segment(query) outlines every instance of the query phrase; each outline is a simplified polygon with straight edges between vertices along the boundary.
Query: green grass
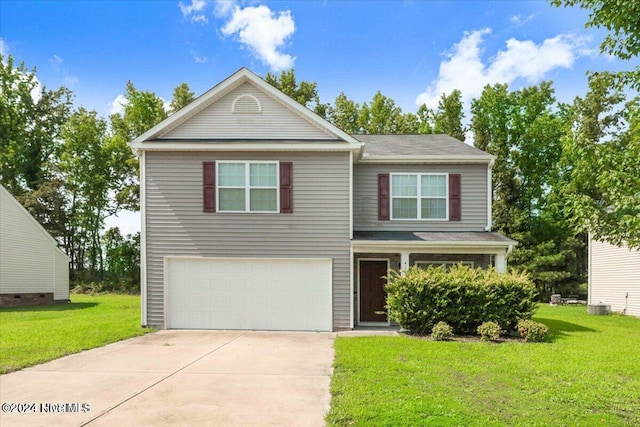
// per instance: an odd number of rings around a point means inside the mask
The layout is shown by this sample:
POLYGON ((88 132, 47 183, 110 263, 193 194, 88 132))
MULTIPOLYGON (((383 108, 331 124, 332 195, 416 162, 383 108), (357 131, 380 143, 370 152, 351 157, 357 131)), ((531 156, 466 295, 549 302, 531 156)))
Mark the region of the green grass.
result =
POLYGON ((467 342, 438 342, 405 336, 383 337, 337 338, 335 345, 336 350, 335 369, 331 384, 332 404, 326 419, 329 425, 388 426, 640 426, 640 319, 615 315, 607 316, 588 316, 585 307, 550 307, 542 304, 534 319, 550 326, 550 342, 540 343, 507 342, 501 343, 467 342))
POLYGON ((7 308, 0 309, 0 374, 13 371, 61 357, 65 355, 105 345, 117 341, 151 332, 151 328, 145 329, 140 326, 140 296, 107 294, 94 296, 71 294, 71 303, 67 303, 43 306, 7 308))

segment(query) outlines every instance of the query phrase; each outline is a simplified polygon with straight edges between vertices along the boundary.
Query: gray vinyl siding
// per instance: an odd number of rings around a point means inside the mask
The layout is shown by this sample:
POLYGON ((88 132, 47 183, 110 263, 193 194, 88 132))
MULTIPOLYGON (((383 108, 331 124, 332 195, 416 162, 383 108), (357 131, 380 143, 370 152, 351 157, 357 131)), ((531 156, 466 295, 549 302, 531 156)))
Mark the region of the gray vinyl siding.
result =
POLYGON ((336 137, 327 133, 298 115, 290 109, 284 106, 272 97, 251 84, 245 83, 229 93, 193 117, 159 138, 180 139, 207 139, 213 136, 217 139, 258 139, 262 140, 277 139, 307 140, 312 139, 336 139, 336 137), (232 105, 237 96, 242 94, 249 94, 255 96, 261 104, 263 112, 256 114, 244 114, 232 113, 232 105))
POLYGON ((182 255, 216 257, 286 257, 333 258, 333 329, 350 329, 350 247, 349 224, 349 153, 254 153, 146 152, 146 177, 147 311, 149 325, 164 326, 163 256, 182 255), (270 160, 289 161, 293 163, 293 214, 267 213, 203 213, 202 162, 217 160, 270 160))
POLYGON ((589 271, 589 280, 590 284, 589 295, 589 303, 610 305, 613 311, 619 312, 640 317, 640 252, 636 250, 631 250, 627 247, 618 247, 605 242, 592 241, 590 242, 589 271))
POLYGON ((486 164, 452 165, 428 165, 384 164, 355 164, 354 169, 354 231, 484 231, 487 224, 487 172, 488 168, 486 164), (448 173, 461 175, 461 221, 390 220, 386 221, 378 221, 378 180, 377 176, 382 173, 448 173))

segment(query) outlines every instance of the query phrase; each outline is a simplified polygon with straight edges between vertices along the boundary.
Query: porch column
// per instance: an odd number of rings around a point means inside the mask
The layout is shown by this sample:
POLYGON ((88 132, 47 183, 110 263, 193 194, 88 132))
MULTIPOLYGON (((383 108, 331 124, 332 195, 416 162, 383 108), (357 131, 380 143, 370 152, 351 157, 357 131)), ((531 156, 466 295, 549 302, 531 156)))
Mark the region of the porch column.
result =
POLYGON ((495 267, 497 271, 501 273, 505 273, 507 269, 506 256, 506 254, 502 253, 497 253, 495 257, 495 267))
POLYGON ((400 268, 401 270, 405 270, 409 268, 409 252, 401 252, 400 261, 400 268))

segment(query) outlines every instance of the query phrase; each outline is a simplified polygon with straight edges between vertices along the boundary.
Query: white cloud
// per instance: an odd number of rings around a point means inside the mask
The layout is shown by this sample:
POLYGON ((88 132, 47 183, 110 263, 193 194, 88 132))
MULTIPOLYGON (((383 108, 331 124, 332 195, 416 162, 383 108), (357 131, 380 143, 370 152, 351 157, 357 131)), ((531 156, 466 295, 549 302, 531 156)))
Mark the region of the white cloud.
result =
POLYGON ((532 21, 534 17, 534 15, 533 14, 523 18, 521 15, 514 15, 509 18, 509 21, 516 27, 521 27, 528 23, 532 21))
POLYGON ((179 2, 179 7, 184 17, 186 18, 190 17, 191 23, 199 23, 203 24, 208 23, 208 19, 205 15, 201 13, 205 8, 208 3, 204 0, 192 0, 190 5, 186 5, 182 2, 179 2))
POLYGON ((479 30, 466 33, 460 42, 454 45, 452 51, 440 65, 438 78, 429 85, 416 99, 417 106, 426 103, 428 107, 436 108, 439 99, 443 93, 449 94, 453 89, 458 89, 462 92, 463 100, 467 101, 480 95, 484 86, 499 83, 511 83, 517 79, 525 79, 528 83, 533 84, 541 80, 545 74, 557 68, 571 68, 578 57, 587 55, 591 50, 585 48, 586 40, 572 35, 560 35, 545 40, 539 45, 530 40, 519 41, 513 38, 506 41, 506 48, 484 62, 481 58, 483 37, 492 31, 488 28, 479 30))
POLYGON ((202 63, 206 63, 208 60, 208 58, 203 56, 200 56, 196 51, 192 50, 191 49, 191 54, 193 58, 195 63, 201 64, 202 63))
POLYGON ((10 51, 9 48, 9 47, 6 41, 0 37, 0 55, 4 56, 8 55, 10 51))
POLYGON ((225 17, 229 15, 233 10, 237 4, 235 0, 216 0, 215 5, 214 14, 219 17, 225 17))
POLYGON ((247 45, 254 55, 271 67, 272 71, 280 71, 292 67, 295 60, 291 55, 282 53, 280 50, 288 39, 295 31, 295 23, 289 10, 277 13, 272 12, 266 5, 242 8, 235 6, 222 30, 223 35, 228 36, 236 34, 241 44, 247 45))
POLYGON ((163 104, 163 110, 164 108, 165 112, 169 112, 171 108, 171 101, 168 101, 161 97, 159 97, 163 104))
POLYGON ((124 94, 119 94, 112 102, 110 106, 109 114, 111 115, 115 114, 119 114, 123 115, 125 106, 128 104, 128 100, 126 98, 124 94))
POLYGON ((63 62, 64 62, 62 58, 57 55, 54 54, 53 56, 49 61, 50 64, 54 70, 54 71, 59 72, 61 68, 60 67, 63 62))
POLYGON ((78 84, 79 83, 79 79, 75 76, 71 75, 66 75, 64 78, 65 83, 70 86, 74 86, 78 84))

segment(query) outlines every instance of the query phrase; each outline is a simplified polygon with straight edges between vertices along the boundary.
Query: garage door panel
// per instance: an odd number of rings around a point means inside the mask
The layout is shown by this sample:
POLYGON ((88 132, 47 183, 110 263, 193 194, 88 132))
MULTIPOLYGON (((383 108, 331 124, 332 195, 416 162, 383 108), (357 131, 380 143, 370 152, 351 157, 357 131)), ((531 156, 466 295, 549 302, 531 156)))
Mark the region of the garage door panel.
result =
POLYGON ((252 329, 275 330, 320 330, 327 331, 332 329, 331 290, 331 277, 332 267, 330 259, 275 259, 201 258, 195 259, 167 258, 166 296, 166 319, 168 328, 201 329, 252 329))

